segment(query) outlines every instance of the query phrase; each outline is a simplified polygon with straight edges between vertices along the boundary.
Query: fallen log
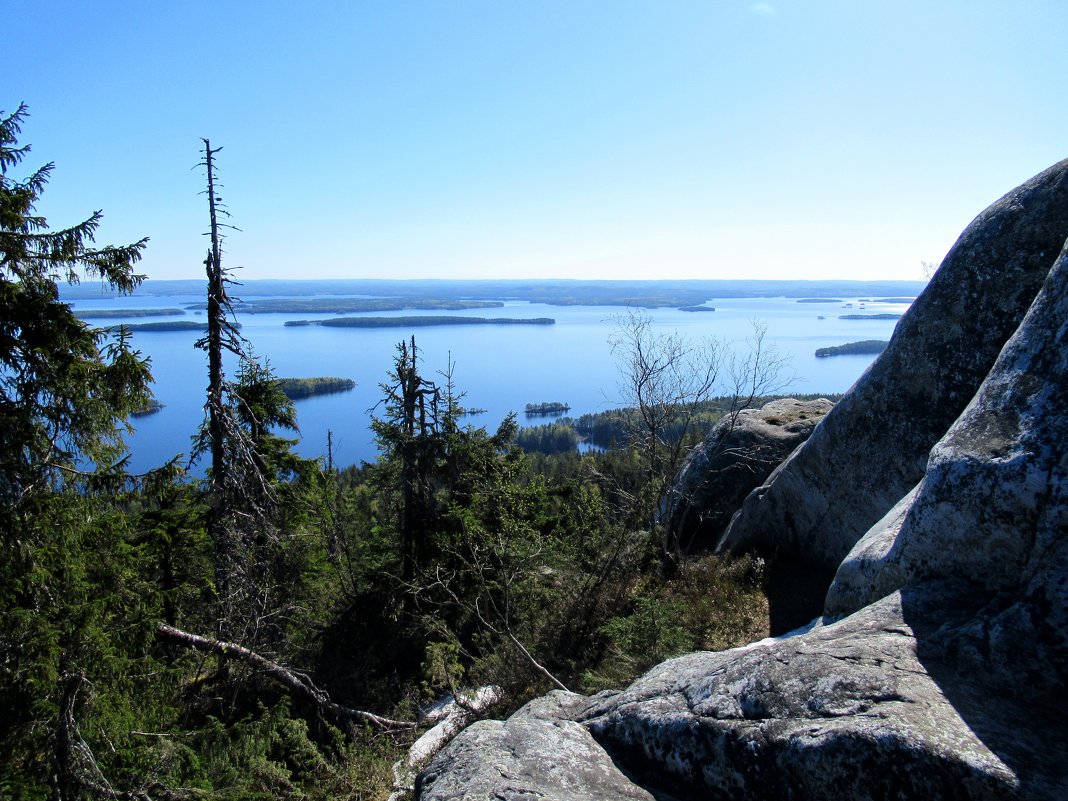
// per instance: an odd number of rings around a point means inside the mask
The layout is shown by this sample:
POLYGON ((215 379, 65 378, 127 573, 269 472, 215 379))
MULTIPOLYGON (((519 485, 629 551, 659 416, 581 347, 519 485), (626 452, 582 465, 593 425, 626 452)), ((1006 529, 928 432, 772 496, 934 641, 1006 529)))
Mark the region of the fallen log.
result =
POLYGON ((331 701, 327 693, 315 685, 307 675, 279 664, 237 643, 223 641, 183 631, 162 623, 157 625, 156 636, 159 641, 175 644, 196 651, 243 662, 277 683, 293 695, 311 703, 317 708, 321 715, 337 724, 360 722, 369 724, 384 731, 395 731, 415 729, 417 722, 390 719, 365 711, 346 707, 331 701))

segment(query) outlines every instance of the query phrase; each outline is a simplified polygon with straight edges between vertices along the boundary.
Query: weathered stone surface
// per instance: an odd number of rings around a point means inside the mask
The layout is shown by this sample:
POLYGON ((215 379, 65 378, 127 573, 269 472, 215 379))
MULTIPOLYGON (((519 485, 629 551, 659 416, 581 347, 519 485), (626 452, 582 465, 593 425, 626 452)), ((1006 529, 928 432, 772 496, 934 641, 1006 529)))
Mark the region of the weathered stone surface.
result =
POLYGON ((833 402, 823 398, 809 401, 788 398, 771 401, 759 409, 744 409, 735 417, 725 418, 712 429, 705 441, 690 452, 664 504, 662 517, 671 541, 678 543, 685 552, 708 550, 716 544, 730 520, 751 490, 760 485, 770 474, 797 446, 808 438, 815 426, 833 407, 833 402))
POLYGON ((982 681, 1041 703, 1043 697, 1068 698, 1068 249, 1059 258, 1037 299, 968 408, 931 452, 926 475, 918 487, 857 543, 840 567, 826 599, 827 614, 846 615, 898 587, 922 587, 931 582, 967 582, 970 596, 986 601, 966 629, 951 641, 961 668, 981 670, 982 681), (1023 670, 1030 676, 1021 683, 1023 670))
POLYGON ((506 721, 481 721, 468 728, 421 773, 416 787, 417 795, 423 801, 445 801, 449 799, 484 799, 496 801, 528 801, 532 798, 568 799, 575 801, 602 801, 606 799, 652 801, 653 796, 630 781, 615 765, 584 727, 569 719, 575 707, 585 703, 584 697, 558 691, 530 703, 506 721))
MULTIPOLYGON (((1007 339, 1016 329, 1043 282, 1068 235, 1068 159, 1048 169, 1003 197, 976 218, 953 246, 926 290, 900 321, 890 345, 806 441, 767 481, 751 494, 721 540, 719 550, 737 552, 752 549, 802 558, 829 583, 837 566, 861 536, 922 478, 929 452, 974 395, 1007 339)), ((823 593, 808 599, 808 617, 819 614, 823 593)))
POLYGON ((760 798, 827 799, 990 799, 1025 798, 1018 777, 997 752, 975 734, 976 720, 965 719, 943 693, 937 680, 918 655, 917 635, 905 621, 902 596, 894 594, 844 620, 765 645, 719 653, 695 653, 660 665, 621 694, 595 700, 579 717, 623 766, 642 778, 650 789, 684 797, 715 799, 760 798))
MULTIPOLYGON (((891 454, 885 471, 877 460, 857 461, 856 447, 814 443, 828 431, 859 435, 865 409, 850 398, 858 394, 873 404, 868 423, 904 432, 903 419, 884 424, 888 392, 918 419, 930 410, 910 404, 926 397, 955 398, 976 364, 946 352, 919 365, 916 388, 871 394, 891 374, 908 381, 903 365, 874 366, 766 485, 787 481, 806 510, 779 525, 820 524, 852 507, 873 515, 870 530, 810 543, 818 527, 784 537, 792 547, 810 546, 824 563, 853 538, 826 597, 826 614, 803 631, 729 652, 692 654, 661 664, 622 692, 592 697, 556 695, 530 706, 505 723, 464 732, 435 760, 433 782, 453 793, 427 797, 519 798, 521 794, 559 799, 631 797, 733 799, 1008 799, 1060 801, 1068 797, 1068 423, 1068 256, 1067 250, 1056 259, 1033 303, 958 419, 935 438, 925 468, 912 480, 891 454), (854 482, 871 489, 884 476, 900 490, 865 505, 856 498, 854 482), (523 753, 521 783, 502 775, 498 761, 523 753), (575 783, 562 780, 586 760, 601 769, 575 783), (613 790, 607 778, 607 766, 630 779, 613 790), (809 460, 847 457, 855 461, 816 466, 809 460), (442 784, 466 770, 474 777, 466 783, 442 784), (928 385, 938 380, 952 385, 946 394, 928 385)), ((999 231, 1017 245, 1028 240, 1011 211, 1032 208, 1038 187, 1056 184, 1063 196, 1067 162, 1039 177, 980 217, 991 230, 969 230, 955 248, 1002 253, 1008 270, 1001 282, 1016 281, 1036 253, 991 243, 999 231)), ((933 307, 922 307, 928 337, 950 337, 933 307)), ((918 347, 915 330, 898 328, 911 342, 887 350, 902 358, 918 347)), ((976 279, 992 293, 993 266, 976 279)), ((972 306, 974 290, 965 284, 958 293, 972 306)), ((1061 224, 1068 227, 1066 208, 1055 205, 1061 224)), ((986 347, 964 339, 956 348, 986 347)), ((903 435, 906 449, 917 447, 917 440, 903 435)))

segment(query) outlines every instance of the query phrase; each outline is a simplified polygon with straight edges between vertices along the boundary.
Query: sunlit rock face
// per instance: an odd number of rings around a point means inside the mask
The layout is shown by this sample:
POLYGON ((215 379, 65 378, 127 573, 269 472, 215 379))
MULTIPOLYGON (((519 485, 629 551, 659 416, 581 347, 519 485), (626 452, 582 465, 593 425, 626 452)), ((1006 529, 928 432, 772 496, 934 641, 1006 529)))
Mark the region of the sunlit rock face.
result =
POLYGON ((517 742, 504 735, 538 724, 537 757, 523 765, 521 792, 559 799, 627 797, 734 799, 1068 799, 1068 377, 1068 253, 1061 250, 1068 232, 1067 163, 1061 163, 999 201, 966 230, 926 294, 918 300, 884 355, 768 484, 763 497, 783 505, 787 490, 773 490, 786 474, 797 514, 781 514, 746 542, 806 548, 838 573, 824 585, 823 614, 810 625, 787 636, 724 652, 691 654, 662 663, 622 692, 537 702, 506 721, 463 734, 433 761, 421 798, 520 798, 510 773, 517 742), (563 786, 554 753, 579 762, 618 768, 622 783, 606 795, 600 768, 563 786), (452 782, 464 762, 483 765, 478 785, 452 782), (1048 232, 1052 224, 1038 209, 1057 216, 1062 240, 1055 246, 1025 228, 1048 232), (847 434, 862 438, 874 455, 832 441, 847 434), (921 457, 911 427, 928 431, 930 441, 921 457), (981 320, 999 320, 993 347, 981 320), (876 499, 862 500, 856 487, 881 488, 876 499), (885 430, 879 437, 863 435, 864 420, 885 430), (896 432, 907 458, 897 454, 886 431, 896 432), (963 284, 954 288, 946 281, 947 265, 963 284), (832 518, 851 523, 848 534, 830 525, 832 518), (989 354, 985 370, 977 365, 977 351, 989 354), (931 434, 933 417, 945 420, 941 430, 931 434), (848 509, 868 517, 862 524, 849 517, 848 509), (1032 286, 1030 298, 1020 296, 1021 283, 1032 286), (904 369, 910 353, 916 370, 904 369))
POLYGON ((960 236, 926 289, 900 321, 890 344, 810 437, 768 481, 749 496, 719 543, 720 552, 760 551, 815 577, 804 597, 791 596, 789 603, 798 607, 782 615, 776 607, 777 587, 769 587, 773 632, 820 613, 823 591, 842 559, 865 532, 923 477, 929 452, 976 393, 1006 341, 1020 324, 1068 237, 1068 163, 1059 163, 1004 196, 977 217, 960 236))

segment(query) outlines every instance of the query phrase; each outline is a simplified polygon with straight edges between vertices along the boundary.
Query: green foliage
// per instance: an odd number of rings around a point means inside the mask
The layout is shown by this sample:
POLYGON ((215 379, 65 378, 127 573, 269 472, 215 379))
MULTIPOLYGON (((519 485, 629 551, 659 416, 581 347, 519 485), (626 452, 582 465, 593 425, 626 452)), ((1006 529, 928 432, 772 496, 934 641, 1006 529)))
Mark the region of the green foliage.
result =
MULTIPOLYGON (((130 269, 142 246, 89 249, 97 215, 74 229, 52 233, 31 212, 50 168, 19 183, 6 176, 27 151, 14 145, 22 110, 0 122, 0 242, 4 247, 0 278, 0 380, 5 438, 0 444, 0 732, 0 798, 101 797, 108 781, 116 794, 146 792, 154 797, 384 799, 405 742, 332 726, 244 664, 205 657, 153 636, 159 621, 200 634, 218 630, 222 609, 230 638, 308 676, 336 702, 396 717, 415 716, 417 703, 482 682, 501 685, 514 706, 557 684, 585 690, 621 685, 656 661, 694 647, 726 648, 763 635, 767 617, 758 562, 707 558, 684 561, 669 577, 659 571, 644 512, 657 500, 642 455, 612 433, 613 451, 577 454, 569 421, 520 432, 511 416, 494 432, 464 424, 450 365, 441 383, 424 376, 414 342, 400 344, 374 425, 382 456, 375 465, 339 469, 292 453, 296 408, 267 363, 241 357, 235 381, 223 381, 220 361, 212 383, 219 461, 213 461, 211 493, 172 466, 135 482, 121 474, 121 426, 126 413, 147 405, 148 370, 121 333, 113 338, 85 326, 58 299, 54 282, 85 271, 122 290, 137 282, 130 269), (219 605, 220 549, 209 524, 226 523, 235 604, 219 605), (225 467, 225 482, 217 493, 215 464, 225 467)), ((219 348, 242 349, 235 322, 217 331, 219 348)), ((630 412, 621 411, 589 425, 625 426, 630 412)))
MULTIPOLYGON (((96 491, 107 487, 116 496, 121 485, 122 426, 125 416, 148 402, 149 370, 122 332, 113 338, 80 322, 59 299, 55 281, 94 277, 121 291, 130 291, 141 279, 131 271, 145 244, 93 248, 100 212, 72 227, 53 231, 34 211, 53 167, 49 163, 21 181, 9 176, 30 150, 16 142, 26 110, 21 108, 0 120, 0 431, 0 589, 0 707, 0 744, 5 754, 0 781, 6 792, 33 797, 41 795, 55 769, 50 762, 61 726, 60 707, 71 682, 80 677, 99 688, 122 687, 146 637, 146 617, 155 612, 151 594, 144 593, 136 569, 136 554, 125 538, 128 519, 96 491)), ((121 692, 113 703, 99 706, 100 731, 131 714, 130 698, 121 692)))
POLYGON ((641 672, 664 659, 692 649, 694 641, 692 635, 681 624, 684 607, 682 599, 651 595, 639 598, 632 613, 628 616, 612 618, 602 627, 602 631, 615 655, 630 662, 634 671, 641 672))
POLYGON ((109 469, 123 451, 119 424, 126 414, 148 403, 148 367, 121 332, 111 337, 82 323, 58 297, 56 280, 76 282, 83 277, 99 278, 115 290, 130 291, 142 280, 131 269, 141 256, 146 240, 127 246, 92 247, 101 216, 99 211, 73 227, 51 230, 44 218, 34 213, 53 167, 49 163, 20 181, 9 174, 27 155, 30 147, 16 144, 27 109, 22 105, 14 114, 0 118, 0 429, 5 432, 0 444, 0 504, 17 505, 29 495, 77 475, 82 468, 109 469))
POLYGON ((524 410, 527 416, 556 415, 569 411, 571 407, 567 404, 562 402, 543 402, 539 403, 527 403, 524 410))
POLYGON ((728 560, 713 556, 703 556, 684 563, 675 576, 662 582, 644 580, 638 584, 633 604, 626 613, 609 619, 599 630, 606 640, 606 658, 584 675, 583 686, 589 692, 624 685, 662 660, 693 650, 724 650, 767 637, 768 606, 763 591, 763 565, 750 557, 728 560))
POLYGON ((280 388, 286 396, 293 400, 325 394, 330 394, 349 391, 355 388, 355 382, 350 379, 334 377, 309 377, 307 378, 286 378, 278 379, 280 388))

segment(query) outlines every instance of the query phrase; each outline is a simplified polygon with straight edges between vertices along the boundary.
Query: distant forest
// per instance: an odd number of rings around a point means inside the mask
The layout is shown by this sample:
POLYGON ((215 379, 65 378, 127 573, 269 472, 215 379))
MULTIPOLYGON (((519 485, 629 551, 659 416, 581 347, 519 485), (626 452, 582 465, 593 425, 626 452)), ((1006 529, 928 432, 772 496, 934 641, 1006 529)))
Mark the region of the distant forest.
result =
POLYGON ((554 325, 556 320, 549 318, 497 318, 438 316, 400 316, 398 317, 349 317, 329 318, 322 320, 297 320, 284 322, 286 327, 318 326, 331 327, 370 328, 412 327, 472 325, 554 325))
MULTIPOLYGON (((892 296, 896 299, 918 295, 926 284, 921 281, 689 280, 616 280, 594 281, 556 279, 550 280, 414 280, 329 279, 325 280, 255 280, 243 282, 240 289, 241 297, 257 311, 267 311, 266 301, 251 302, 249 298, 317 298, 311 304, 323 304, 322 298, 332 296, 364 296, 364 302, 389 301, 403 308, 448 308, 439 304, 449 301, 493 301, 512 300, 555 305, 629 306, 648 308, 699 306, 714 298, 765 297, 827 298, 892 296)), ((164 296, 200 294, 204 288, 201 280, 149 280, 133 293, 164 296)), ((100 287, 62 285, 61 292, 63 298, 100 297, 100 287)))
POLYGON ((815 350, 815 357, 822 358, 843 355, 853 355, 876 354, 881 353, 887 346, 889 342, 885 340, 865 340, 821 348, 815 350))

